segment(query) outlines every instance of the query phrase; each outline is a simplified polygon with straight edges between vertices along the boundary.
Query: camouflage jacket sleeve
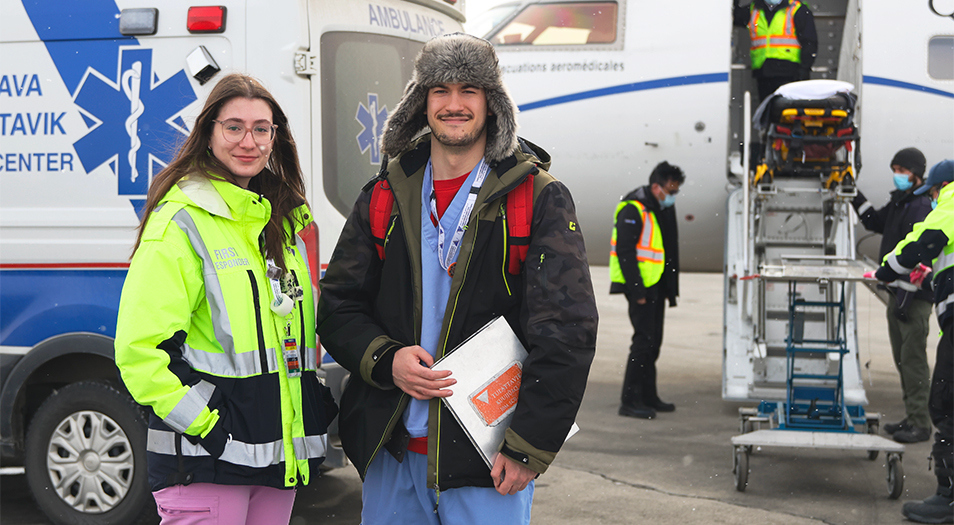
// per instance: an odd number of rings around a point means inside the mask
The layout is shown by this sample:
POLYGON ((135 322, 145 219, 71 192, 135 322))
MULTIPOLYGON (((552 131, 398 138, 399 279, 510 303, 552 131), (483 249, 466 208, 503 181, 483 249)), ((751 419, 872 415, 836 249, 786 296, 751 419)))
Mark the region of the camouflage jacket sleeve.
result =
POLYGON ((378 288, 381 263, 370 231, 369 212, 370 192, 362 192, 346 222, 324 276, 319 283, 321 292, 317 316, 317 331, 322 345, 335 360, 353 374, 359 375, 369 384, 385 389, 395 388, 392 383, 379 381, 383 377, 390 378, 390 370, 385 374, 374 373, 376 380, 371 377, 376 365, 389 366, 392 350, 399 348, 403 345, 389 338, 371 315, 373 297, 378 288))
POLYGON ((574 203, 568 189, 561 182, 552 182, 541 191, 534 203, 531 239, 524 267, 524 302, 521 313, 528 345, 529 355, 524 365, 518 404, 503 449, 504 454, 540 473, 544 472, 561 447, 575 419, 583 397, 589 369, 595 350, 598 316, 581 228, 577 220, 574 203))

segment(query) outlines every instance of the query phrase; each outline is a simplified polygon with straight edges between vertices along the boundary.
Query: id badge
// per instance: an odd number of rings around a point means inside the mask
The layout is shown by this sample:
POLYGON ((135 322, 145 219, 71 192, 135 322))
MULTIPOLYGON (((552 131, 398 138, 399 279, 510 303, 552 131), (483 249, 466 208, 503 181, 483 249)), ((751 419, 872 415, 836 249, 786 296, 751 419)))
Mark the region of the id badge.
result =
POLYGON ((298 349, 296 340, 293 338, 286 338, 284 341, 284 349, 283 354, 286 366, 286 370, 288 377, 301 377, 301 372, 300 355, 298 349))

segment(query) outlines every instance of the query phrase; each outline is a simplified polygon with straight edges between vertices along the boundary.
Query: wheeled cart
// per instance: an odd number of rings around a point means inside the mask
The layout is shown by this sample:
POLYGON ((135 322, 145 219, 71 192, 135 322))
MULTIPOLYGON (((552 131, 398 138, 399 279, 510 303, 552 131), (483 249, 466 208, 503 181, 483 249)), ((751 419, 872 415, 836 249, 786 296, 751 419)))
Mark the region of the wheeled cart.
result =
MULTIPOLYGON (((859 133, 854 117, 856 101, 850 83, 814 80, 787 84, 761 104, 753 120, 759 133, 754 142, 746 126, 743 147, 744 179, 728 199, 725 260, 723 387, 724 400, 756 402, 759 407, 740 410, 740 435, 732 437, 736 489, 745 490, 749 473, 748 458, 755 447, 800 447, 866 451, 872 460, 883 450, 887 457, 889 494, 893 499, 901 495, 903 480, 901 462, 904 446, 878 436, 880 415, 865 413, 866 398, 858 354, 856 314, 856 284, 870 268, 856 258, 854 229, 856 221, 850 202, 858 194, 854 182, 860 170, 859 133)), ((745 104, 747 115, 750 101, 746 93, 745 104)))
POLYGON ((763 264, 758 279, 788 284, 788 333, 786 339, 786 399, 780 402, 762 401, 757 408, 741 408, 739 412, 741 434, 732 438, 733 454, 733 471, 737 490, 745 491, 749 472, 749 456, 756 447, 778 447, 823 448, 865 451, 871 461, 883 450, 886 454, 888 496, 897 499, 903 491, 902 445, 877 435, 880 425, 880 415, 866 414, 862 406, 848 404, 844 396, 843 359, 847 353, 846 293, 849 283, 862 280, 867 267, 859 261, 823 256, 802 256, 798 257, 782 257, 779 264, 763 264), (800 362, 810 356, 827 356, 828 360, 838 364, 829 371, 820 373, 802 367, 800 362), (823 335, 805 335, 805 322, 812 317, 829 321, 823 335), (802 296, 804 287, 809 284, 817 286, 819 298, 808 300, 802 296))

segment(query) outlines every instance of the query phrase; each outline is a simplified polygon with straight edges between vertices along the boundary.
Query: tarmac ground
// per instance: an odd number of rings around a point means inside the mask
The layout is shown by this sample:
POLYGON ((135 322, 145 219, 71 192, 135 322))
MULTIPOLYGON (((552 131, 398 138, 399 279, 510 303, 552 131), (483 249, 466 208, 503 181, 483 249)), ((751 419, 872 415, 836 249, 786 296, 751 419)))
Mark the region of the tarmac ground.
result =
MULTIPOLYGON (((682 274, 679 306, 668 309, 662 353, 657 365, 660 397, 677 405, 677 410, 648 421, 617 416, 622 377, 631 334, 625 297, 609 295, 608 268, 595 266, 592 270, 600 317, 598 346, 578 420, 581 431, 566 443, 551 468, 536 481, 533 522, 543 524, 793 524, 895 524, 903 522, 900 511, 903 501, 932 496, 936 483, 928 461, 932 440, 907 446, 903 456, 904 490, 899 500, 889 499, 884 454, 870 462, 865 452, 833 450, 757 447, 750 456, 748 488, 737 492, 733 475, 731 437, 739 433, 738 407, 758 404, 726 402, 721 399, 722 349, 722 274, 682 274)), ((883 305, 865 289, 859 289, 858 325, 859 353, 868 401, 866 411, 882 413, 882 425, 904 418, 900 381, 891 356, 883 305)), ((291 525, 360 523, 361 483, 353 467, 329 471, 298 494, 291 525)), ((30 498, 23 475, 0 478, 0 521, 6 525, 33 525, 47 523, 30 498)), ((934 316, 927 354, 932 367, 938 335, 934 316)))

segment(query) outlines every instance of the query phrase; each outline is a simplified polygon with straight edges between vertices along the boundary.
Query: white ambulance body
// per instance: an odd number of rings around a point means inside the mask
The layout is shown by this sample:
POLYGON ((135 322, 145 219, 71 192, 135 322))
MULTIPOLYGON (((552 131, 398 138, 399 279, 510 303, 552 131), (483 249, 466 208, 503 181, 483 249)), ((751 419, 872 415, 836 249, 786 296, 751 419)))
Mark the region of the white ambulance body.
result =
MULTIPOLYGON (((413 58, 427 39, 463 28, 463 0, 225 0, 214 6, 193 5, 179 0, 0 0, 0 382, 0 448, 3 467, 22 467, 42 509, 57 523, 132 523, 142 508, 154 508, 145 478, 145 438, 142 416, 123 389, 112 360, 119 297, 149 182, 172 159, 217 80, 229 72, 244 72, 261 79, 287 113, 306 177, 308 197, 320 227, 331 233, 320 238, 319 261, 325 264, 360 187, 375 173, 381 161, 378 142, 385 118, 396 105, 413 68, 413 58)), ((343 462, 339 452, 328 456, 331 466, 343 462)), ((340 375, 328 379, 334 391, 340 388, 340 375)))

